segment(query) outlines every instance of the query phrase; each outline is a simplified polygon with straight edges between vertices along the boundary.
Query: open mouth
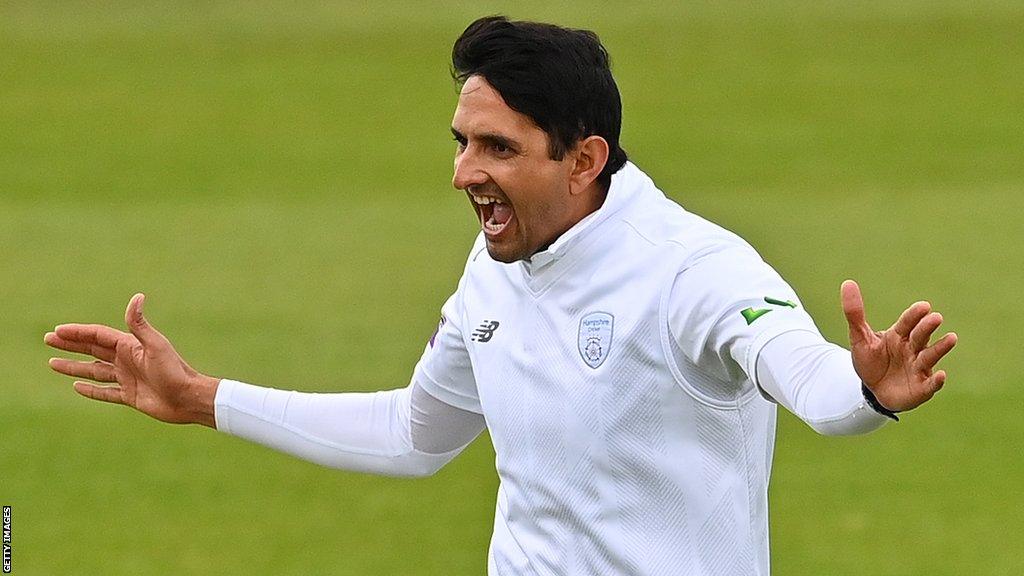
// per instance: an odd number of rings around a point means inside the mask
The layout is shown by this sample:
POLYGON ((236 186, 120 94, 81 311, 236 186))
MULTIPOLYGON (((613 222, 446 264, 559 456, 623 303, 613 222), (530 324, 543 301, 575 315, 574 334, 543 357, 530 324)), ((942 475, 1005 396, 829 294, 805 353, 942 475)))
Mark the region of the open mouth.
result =
POLYGON ((502 233, 514 217, 514 213, 510 204, 496 197, 470 194, 470 198, 474 205, 480 219, 483 230, 487 236, 496 236, 502 233))

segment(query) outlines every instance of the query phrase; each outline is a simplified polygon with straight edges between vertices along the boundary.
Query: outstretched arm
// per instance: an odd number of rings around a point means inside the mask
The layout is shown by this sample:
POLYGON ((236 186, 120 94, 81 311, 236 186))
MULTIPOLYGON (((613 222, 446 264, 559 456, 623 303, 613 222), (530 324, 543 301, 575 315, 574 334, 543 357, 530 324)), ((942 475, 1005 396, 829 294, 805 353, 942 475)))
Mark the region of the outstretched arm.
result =
POLYGON ((265 388, 224 379, 216 400, 217 424, 222 431, 322 465, 345 470, 395 476, 421 477, 431 475, 453 459, 484 429, 485 423, 481 415, 454 407, 435 398, 414 382, 405 388, 371 393, 306 393, 265 388))
POLYGON ((133 297, 126 310, 127 333, 107 326, 91 324, 62 324, 43 338, 48 345, 62 350, 95 356, 94 362, 53 358, 49 364, 56 372, 117 386, 100 386, 83 381, 75 381, 75 390, 88 398, 130 406, 161 421, 176 423, 199 423, 328 466, 349 470, 400 476, 429 476, 453 458, 485 428, 483 416, 439 401, 413 382, 408 388, 374 393, 314 394, 271 389, 206 376, 189 367, 165 337, 147 322, 142 312, 143 295, 133 297))
POLYGON ((668 321, 677 352, 677 364, 699 366, 702 373, 695 384, 708 387, 700 391, 713 397, 723 394, 729 384, 743 381, 736 368, 768 397, 790 410, 820 433, 831 435, 866 433, 883 425, 892 412, 912 409, 929 399, 944 383, 946 374, 933 368, 956 344, 956 335, 950 332, 928 347, 928 342, 943 320, 925 301, 912 305, 889 330, 875 333, 867 323, 859 287, 852 281, 844 282, 841 290, 842 306, 850 327, 850 351, 825 340, 801 304, 794 290, 750 248, 738 247, 704 255, 678 274, 671 289, 668 321))
POLYGON ((847 280, 842 287, 843 307, 851 327, 851 351, 825 341, 816 331, 789 331, 776 336, 763 347, 757 360, 757 382, 765 392, 822 434, 841 435, 869 432, 885 424, 887 413, 912 409, 927 400, 941 387, 945 377, 945 372, 932 373, 932 368, 956 343, 956 334, 949 333, 928 348, 928 339, 941 323, 941 315, 931 312, 927 302, 918 302, 907 309, 890 329, 883 332, 872 332, 864 320, 864 307, 857 283, 847 280), (872 405, 863 388, 875 396, 876 407, 872 405))

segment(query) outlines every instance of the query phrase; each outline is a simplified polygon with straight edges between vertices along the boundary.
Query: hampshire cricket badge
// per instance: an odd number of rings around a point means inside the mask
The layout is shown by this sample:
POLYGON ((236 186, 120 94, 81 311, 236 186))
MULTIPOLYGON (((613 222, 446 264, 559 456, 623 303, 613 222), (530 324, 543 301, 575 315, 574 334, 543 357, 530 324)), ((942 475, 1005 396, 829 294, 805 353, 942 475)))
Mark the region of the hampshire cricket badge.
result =
POLYGON ((578 337, 578 349, 585 363, 592 368, 597 369, 608 356, 612 342, 614 318, 611 314, 604 312, 592 312, 585 315, 580 322, 578 337))

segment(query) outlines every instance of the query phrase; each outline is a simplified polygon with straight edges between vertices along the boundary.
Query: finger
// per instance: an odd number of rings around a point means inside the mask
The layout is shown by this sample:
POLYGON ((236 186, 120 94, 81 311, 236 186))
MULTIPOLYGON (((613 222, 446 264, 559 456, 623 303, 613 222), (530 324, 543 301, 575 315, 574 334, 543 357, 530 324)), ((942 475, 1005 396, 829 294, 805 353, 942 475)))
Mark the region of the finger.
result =
POLYGON ((841 298, 844 314, 848 323, 851 344, 856 344, 868 341, 873 335, 873 331, 866 321, 863 300, 858 284, 852 280, 847 280, 842 283, 841 290, 841 298))
POLYGON ((124 405, 125 404, 122 394, 122 389, 118 387, 111 387, 99 386, 77 380, 74 384, 74 390, 81 395, 94 400, 124 405))
POLYGON ((932 369, 938 362, 942 358, 955 346, 958 340, 958 336, 953 332, 945 334, 941 339, 931 346, 921 351, 914 363, 915 370, 926 372, 932 369))
POLYGON ((925 301, 921 301, 913 304, 903 312, 891 329, 904 338, 908 337, 913 329, 931 310, 931 304, 925 301))
POLYGON ((935 373, 924 382, 923 386, 927 393, 929 398, 937 392, 944 386, 946 379, 946 372, 940 370, 935 373))
POLYGON ((927 346, 932 334, 941 324, 943 320, 942 315, 936 312, 932 312, 924 317, 912 330, 909 336, 909 342, 911 349, 915 354, 920 352, 927 346))
POLYGON ((124 332, 105 325, 93 324, 63 324, 56 327, 54 331, 58 336, 65 340, 69 340, 91 343, 112 349, 116 348, 117 341, 129 335, 124 332))
POLYGON ((48 332, 44 337, 44 343, 54 348, 70 352, 86 354, 108 362, 113 362, 116 353, 114 349, 107 348, 94 344, 77 341, 71 341, 65 340, 53 332, 48 332))
POLYGON ((110 363, 97 360, 93 362, 84 362, 52 357, 49 361, 49 366, 55 371, 73 377, 87 378, 95 381, 112 383, 117 381, 114 366, 110 363))
POLYGON ((144 294, 138 293, 133 296, 126 309, 125 316, 125 321, 131 331, 145 347, 149 348, 162 345, 167 342, 166 338, 153 327, 144 316, 143 307, 145 298, 144 294))

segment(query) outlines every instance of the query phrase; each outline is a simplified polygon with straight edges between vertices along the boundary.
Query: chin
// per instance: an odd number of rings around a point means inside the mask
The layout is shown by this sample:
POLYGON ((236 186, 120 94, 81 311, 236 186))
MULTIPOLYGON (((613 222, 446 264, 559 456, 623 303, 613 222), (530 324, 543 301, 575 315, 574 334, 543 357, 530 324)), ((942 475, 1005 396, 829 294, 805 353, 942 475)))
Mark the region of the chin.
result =
POLYGON ((527 257, 526 255, 507 249, 503 249, 494 245, 488 240, 486 244, 487 251, 490 257, 495 261, 509 264, 523 259, 527 257))

